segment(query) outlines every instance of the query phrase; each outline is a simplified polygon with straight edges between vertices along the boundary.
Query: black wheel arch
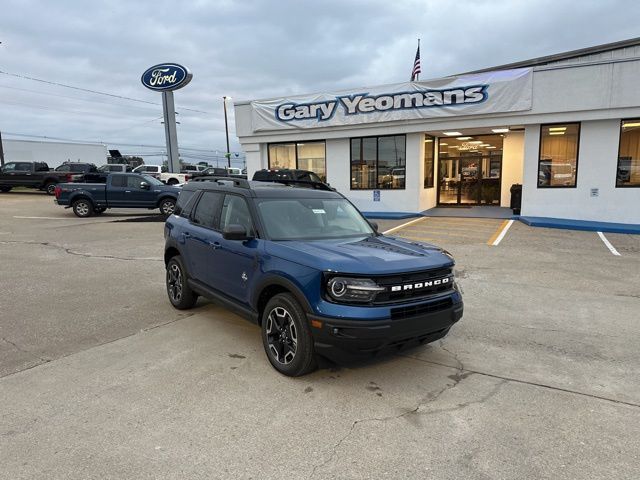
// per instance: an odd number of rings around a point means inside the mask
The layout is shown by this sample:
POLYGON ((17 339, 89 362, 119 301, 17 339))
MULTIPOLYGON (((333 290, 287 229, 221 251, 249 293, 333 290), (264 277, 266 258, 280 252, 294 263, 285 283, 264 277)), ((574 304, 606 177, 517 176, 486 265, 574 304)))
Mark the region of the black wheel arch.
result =
POLYGON ((257 284, 254 289, 254 294, 251 303, 253 309, 257 312, 259 325, 261 323, 263 311, 270 298, 280 293, 290 293, 298 302, 305 313, 312 313, 312 309, 310 304, 303 292, 291 281, 285 278, 275 275, 268 275, 257 284))
POLYGON ((162 202, 167 199, 170 199, 177 203, 177 196, 170 194, 164 194, 160 196, 157 201, 156 207, 159 208, 162 202))

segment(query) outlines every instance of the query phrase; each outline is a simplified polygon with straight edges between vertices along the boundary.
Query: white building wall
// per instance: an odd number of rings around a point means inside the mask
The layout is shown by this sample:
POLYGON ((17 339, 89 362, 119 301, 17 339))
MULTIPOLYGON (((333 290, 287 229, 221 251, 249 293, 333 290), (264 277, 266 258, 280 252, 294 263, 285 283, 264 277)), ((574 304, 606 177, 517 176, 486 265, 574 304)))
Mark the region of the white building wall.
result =
POLYGON ((500 205, 504 207, 509 207, 511 195, 510 189, 513 184, 523 184, 524 150, 524 132, 510 132, 505 135, 503 142, 502 173, 501 188, 501 198, 500 205))
POLYGON ((43 162, 47 163, 50 168, 54 168, 68 161, 93 163, 99 166, 106 163, 108 154, 106 145, 102 144, 87 144, 20 140, 2 139, 5 158, 5 162, 18 161, 26 161, 43 162))
POLYGON ((583 121, 581 125, 576 188, 537 188, 540 125, 527 126, 525 133, 525 162, 522 216, 531 216, 621 223, 640 224, 640 188, 615 188, 620 126, 620 120, 583 121), (591 188, 598 188, 598 197, 591 197, 591 188))

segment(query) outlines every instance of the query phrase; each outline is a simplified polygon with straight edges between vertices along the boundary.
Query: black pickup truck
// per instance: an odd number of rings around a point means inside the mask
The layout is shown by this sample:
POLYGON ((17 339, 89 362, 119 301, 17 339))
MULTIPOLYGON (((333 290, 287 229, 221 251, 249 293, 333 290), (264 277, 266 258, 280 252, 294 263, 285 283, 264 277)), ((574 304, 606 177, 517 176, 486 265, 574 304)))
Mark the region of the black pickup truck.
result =
POLYGON ((102 214, 106 209, 115 208, 141 208, 152 209, 159 208, 164 217, 172 214, 181 188, 164 184, 151 176, 131 173, 112 173, 107 176, 106 183, 65 183, 56 186, 55 191, 56 203, 67 208, 72 208, 77 217, 88 217, 94 214, 102 214))
POLYGON ((44 190, 50 195, 54 195, 56 184, 64 182, 71 181, 73 173, 69 172, 50 171, 49 166, 43 162, 20 162, 9 162, 0 168, 0 192, 7 192, 16 187, 24 187, 44 190))

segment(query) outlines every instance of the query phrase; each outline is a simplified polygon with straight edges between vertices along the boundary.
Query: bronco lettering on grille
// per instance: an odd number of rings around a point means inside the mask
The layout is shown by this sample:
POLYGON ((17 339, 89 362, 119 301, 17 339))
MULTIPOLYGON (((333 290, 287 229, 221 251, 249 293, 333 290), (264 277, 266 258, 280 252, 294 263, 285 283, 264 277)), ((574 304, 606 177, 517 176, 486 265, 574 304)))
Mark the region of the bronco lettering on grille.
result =
POLYGON ((393 292, 413 290, 418 290, 430 287, 440 286, 441 285, 446 285, 452 282, 454 280, 450 277, 446 277, 439 279, 426 281, 409 284, 391 286, 389 291, 393 292))

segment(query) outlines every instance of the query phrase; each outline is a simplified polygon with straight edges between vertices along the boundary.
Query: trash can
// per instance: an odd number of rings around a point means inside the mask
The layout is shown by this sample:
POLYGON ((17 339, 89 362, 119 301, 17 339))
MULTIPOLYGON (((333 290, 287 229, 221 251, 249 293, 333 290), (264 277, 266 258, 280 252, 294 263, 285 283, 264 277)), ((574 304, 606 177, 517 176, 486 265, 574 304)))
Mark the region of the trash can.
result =
POLYGON ((510 203, 510 207, 515 215, 520 215, 522 199, 522 184, 513 184, 510 189, 511 196, 510 203))

